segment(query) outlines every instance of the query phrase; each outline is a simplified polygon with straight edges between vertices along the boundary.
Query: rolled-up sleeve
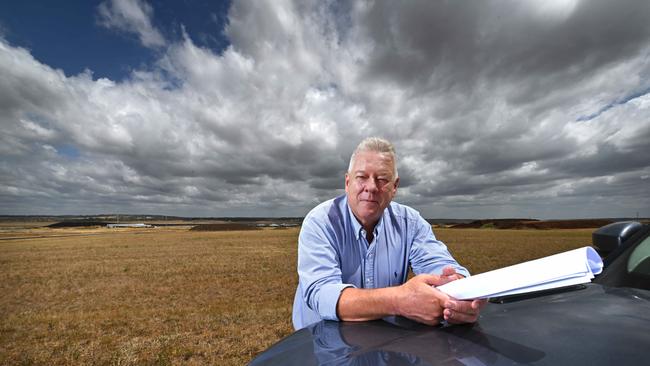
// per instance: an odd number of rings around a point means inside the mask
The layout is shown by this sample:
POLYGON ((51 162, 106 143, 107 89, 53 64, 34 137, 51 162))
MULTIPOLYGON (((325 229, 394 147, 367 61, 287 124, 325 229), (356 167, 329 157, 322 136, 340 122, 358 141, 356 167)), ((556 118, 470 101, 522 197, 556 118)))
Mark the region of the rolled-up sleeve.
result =
POLYGON ((456 261, 449 252, 445 244, 435 238, 430 224, 420 216, 413 227, 414 233, 414 237, 410 253, 410 261, 414 274, 441 274, 444 267, 449 266, 453 267, 458 273, 466 277, 470 275, 468 270, 456 261))
MULTIPOLYGON (((355 287, 351 284, 342 284, 342 275, 339 254, 336 248, 333 244, 336 239, 330 229, 325 224, 308 215, 304 222, 299 236, 298 259, 299 291, 303 301, 302 306, 307 306, 309 310, 316 312, 321 319, 332 320, 338 320, 336 309, 341 292, 347 287, 355 287)), ((301 309, 304 316, 307 309, 301 309)))

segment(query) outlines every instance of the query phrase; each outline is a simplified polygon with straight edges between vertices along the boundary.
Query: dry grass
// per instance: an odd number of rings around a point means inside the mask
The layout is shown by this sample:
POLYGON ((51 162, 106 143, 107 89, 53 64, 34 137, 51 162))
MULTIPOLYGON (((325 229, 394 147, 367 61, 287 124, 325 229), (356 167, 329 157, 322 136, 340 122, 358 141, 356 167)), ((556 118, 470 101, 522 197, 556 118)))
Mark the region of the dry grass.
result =
MULTIPOLYGON (((241 365, 253 358, 256 354, 292 331, 290 320, 291 306, 296 283, 295 265, 298 229, 218 232, 189 231, 185 228, 143 229, 61 229, 29 228, 27 232, 4 230, 0 239, 0 269, 0 364, 74 365, 79 364, 120 365, 147 364, 154 365, 189 364, 241 365), (29 236, 35 239, 8 239, 29 236)), ((438 237, 446 242, 454 255, 475 273, 581 246, 589 242, 591 230, 528 231, 435 229, 438 237)))

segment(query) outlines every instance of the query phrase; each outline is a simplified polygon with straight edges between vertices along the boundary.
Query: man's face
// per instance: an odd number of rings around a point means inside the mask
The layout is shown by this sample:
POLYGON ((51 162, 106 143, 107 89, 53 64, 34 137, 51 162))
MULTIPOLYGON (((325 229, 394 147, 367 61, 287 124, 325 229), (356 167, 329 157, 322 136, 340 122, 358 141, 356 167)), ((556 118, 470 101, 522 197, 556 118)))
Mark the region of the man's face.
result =
POLYGON ((371 151, 361 151, 357 153, 351 170, 346 174, 345 181, 345 188, 350 208, 356 217, 366 229, 375 225, 390 202, 396 193, 399 181, 393 175, 394 162, 389 154, 384 154, 371 151))

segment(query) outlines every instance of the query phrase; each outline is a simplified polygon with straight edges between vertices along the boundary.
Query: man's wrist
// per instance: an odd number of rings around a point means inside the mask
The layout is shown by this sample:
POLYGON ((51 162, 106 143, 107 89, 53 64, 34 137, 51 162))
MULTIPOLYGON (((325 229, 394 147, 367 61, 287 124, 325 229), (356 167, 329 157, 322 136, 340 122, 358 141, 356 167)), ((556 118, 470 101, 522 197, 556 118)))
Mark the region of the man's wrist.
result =
POLYGON ((403 285, 392 287, 387 288, 390 289, 389 304, 390 302, 390 311, 392 315, 400 316, 402 313, 401 309, 403 289, 403 285))

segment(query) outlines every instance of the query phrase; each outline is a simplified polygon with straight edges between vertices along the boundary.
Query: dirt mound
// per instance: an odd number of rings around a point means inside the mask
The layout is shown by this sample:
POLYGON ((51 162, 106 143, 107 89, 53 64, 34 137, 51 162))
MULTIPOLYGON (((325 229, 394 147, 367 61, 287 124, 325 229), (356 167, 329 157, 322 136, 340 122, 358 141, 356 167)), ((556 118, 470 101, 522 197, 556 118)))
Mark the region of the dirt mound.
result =
POLYGON ((469 223, 464 223, 451 226, 453 228, 485 228, 508 229, 540 229, 544 230, 553 229, 569 229, 592 228, 597 228, 614 222, 614 220, 608 219, 589 219, 567 220, 546 220, 546 221, 526 219, 494 219, 490 220, 476 220, 469 223))
POLYGON ((200 224, 193 227, 190 231, 231 231, 252 230, 256 230, 260 229, 255 225, 253 224, 237 223, 224 223, 222 224, 200 224))
POLYGON ((580 220, 555 220, 541 221, 533 223, 528 224, 528 228, 543 229, 569 229, 592 228, 598 228, 609 224, 615 222, 614 220, 604 219, 584 219, 580 220))
POLYGON ((523 228, 529 223, 535 223, 539 220, 523 219, 489 219, 487 220, 477 220, 467 223, 462 223, 451 226, 453 228, 487 228, 506 229, 523 228))
POLYGON ((66 221, 54 223, 46 226, 52 228, 65 228, 82 227, 101 226, 105 226, 112 222, 84 220, 82 221, 66 221))

